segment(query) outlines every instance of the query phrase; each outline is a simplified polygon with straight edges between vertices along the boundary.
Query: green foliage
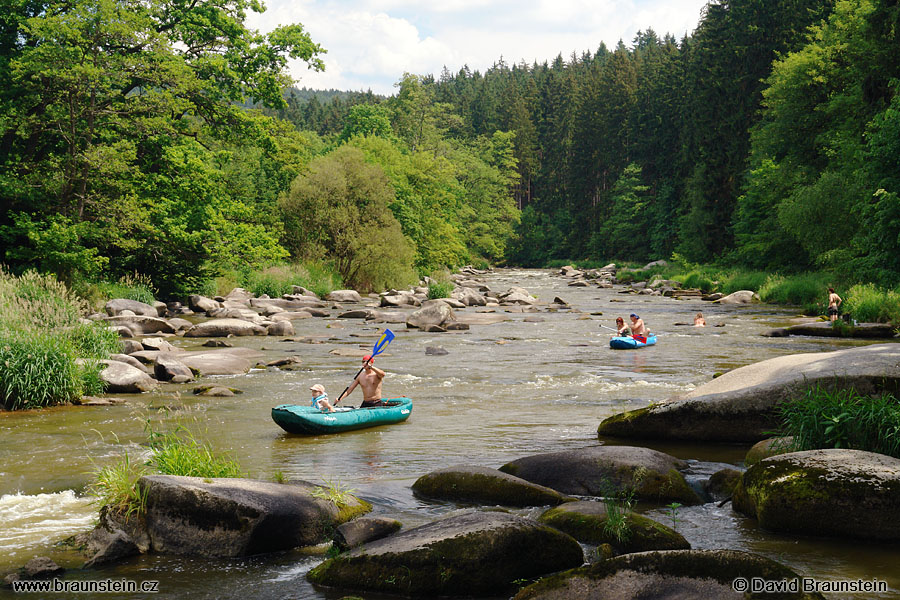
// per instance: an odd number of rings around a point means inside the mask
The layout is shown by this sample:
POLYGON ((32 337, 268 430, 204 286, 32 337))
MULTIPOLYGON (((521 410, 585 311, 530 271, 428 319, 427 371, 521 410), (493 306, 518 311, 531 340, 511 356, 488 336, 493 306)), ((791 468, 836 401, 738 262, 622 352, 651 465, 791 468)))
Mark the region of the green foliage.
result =
POLYGON ((845 448, 869 451, 900 458, 900 404, 894 396, 885 393, 875 396, 860 395, 852 389, 840 389, 832 392, 818 387, 807 391, 805 395, 785 403, 780 407, 781 435, 793 436, 792 450, 805 450, 825 448, 845 448))
POLYGON ((146 465, 137 463, 132 460, 128 452, 125 452, 121 461, 112 465, 105 466, 96 470, 94 475, 95 479, 87 488, 88 493, 95 498, 95 503, 102 507, 106 507, 126 517, 133 515, 141 515, 146 512, 147 496, 147 490, 140 487, 138 483, 141 477, 151 472, 146 465))
POLYGON ((284 214, 288 245, 295 257, 302 260, 321 260, 327 257, 332 259, 344 282, 360 290, 380 289, 408 284, 414 277, 412 270, 413 252, 388 206, 395 199, 392 186, 381 168, 365 162, 363 153, 356 148, 343 146, 311 162, 309 172, 298 176, 291 185, 290 191, 278 200, 284 214))
POLYGON ((231 459, 215 454, 207 442, 198 441, 188 429, 180 427, 168 432, 160 432, 148 427, 149 445, 153 454, 148 464, 162 474, 210 478, 239 478, 245 476, 238 463, 231 459))
POLYGON ((684 288, 695 289, 699 289, 705 292, 711 292, 717 285, 708 276, 707 274, 696 270, 693 270, 679 278, 684 288))
POLYGON ((851 287, 847 292, 841 307, 843 312, 848 313, 856 320, 860 322, 888 322, 900 325, 900 290, 885 290, 878 288, 873 284, 858 284, 851 287))
POLYGON ((393 131, 390 120, 390 114, 386 107, 376 104, 357 104, 350 109, 344 121, 344 127, 340 137, 340 141, 346 141, 355 136, 374 136, 386 138, 393 138, 393 131))
POLYGON ((349 504, 352 498, 354 499, 355 490, 339 482, 330 480, 326 480, 323 486, 319 486, 315 488, 310 492, 313 496, 330 502, 339 508, 343 508, 349 504))
POLYGON ((720 282, 720 291, 726 295, 743 290, 759 291, 768 279, 769 275, 766 271, 754 271, 732 270, 719 276, 720 282))
POLYGON ((428 293, 427 295, 429 299, 433 299, 446 298, 450 297, 453 288, 453 284, 448 282, 431 282, 428 287, 428 293))
POLYGON ((827 299, 827 290, 833 280, 833 276, 827 273, 813 272, 788 277, 777 275, 770 275, 758 291, 760 297, 763 302, 779 304, 803 306, 808 312, 820 312, 823 301, 827 299))
POLYGON ((88 306, 54 277, 28 272, 17 278, 0 268, 0 402, 11 410, 43 407, 73 402, 83 395, 102 392, 98 361, 119 350, 118 336, 100 323, 81 323, 79 319, 88 306))

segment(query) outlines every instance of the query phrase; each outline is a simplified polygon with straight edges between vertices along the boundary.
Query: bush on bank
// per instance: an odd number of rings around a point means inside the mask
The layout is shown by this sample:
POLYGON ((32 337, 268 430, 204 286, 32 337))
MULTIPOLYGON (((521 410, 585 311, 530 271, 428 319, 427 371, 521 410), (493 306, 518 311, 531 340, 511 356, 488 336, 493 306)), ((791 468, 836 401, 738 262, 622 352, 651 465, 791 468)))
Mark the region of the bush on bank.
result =
POLYGON ((869 451, 900 458, 900 404, 893 395, 886 393, 876 396, 860 395, 852 389, 843 389, 832 392, 823 389, 815 388, 808 391, 805 395, 783 404, 779 410, 782 424, 780 435, 793 437, 791 450, 807 450, 831 448, 843 448, 869 451))
POLYGON ((84 395, 102 393, 102 384, 99 377, 100 362, 118 349, 118 335, 100 324, 80 322, 88 307, 87 302, 73 293, 53 276, 29 272, 17 277, 0 268, 0 405, 10 410, 37 408, 72 402, 84 395))

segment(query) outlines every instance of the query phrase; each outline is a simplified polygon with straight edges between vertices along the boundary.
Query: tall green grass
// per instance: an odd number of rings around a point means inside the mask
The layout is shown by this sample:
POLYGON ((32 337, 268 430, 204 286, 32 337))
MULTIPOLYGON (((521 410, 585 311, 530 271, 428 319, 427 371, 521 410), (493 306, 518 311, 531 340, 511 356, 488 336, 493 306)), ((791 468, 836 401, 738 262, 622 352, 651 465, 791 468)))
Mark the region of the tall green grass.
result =
POLYGON ((841 311, 849 313, 856 320, 862 322, 888 322, 900 325, 900 290, 885 290, 877 288, 874 284, 858 284, 851 287, 846 293, 841 311))
POLYGON ((81 318, 89 308, 87 302, 76 295, 54 277, 31 272, 16 277, 0 267, 0 404, 11 410, 43 407, 72 402, 84 395, 102 392, 99 361, 118 351, 119 343, 116 333, 97 323, 83 323, 81 318))
POLYGON ((823 304, 827 306, 827 290, 831 283, 833 278, 829 273, 813 272, 788 277, 777 275, 770 275, 758 292, 762 301, 768 303, 802 306, 807 313, 823 313, 823 304))
POLYGON ((109 299, 123 298, 138 301, 152 305, 156 298, 157 291, 149 277, 136 273, 132 275, 127 275, 114 282, 105 281, 93 282, 80 281, 73 284, 73 289, 80 297, 85 299, 94 310, 99 310, 109 299))
POLYGON ((169 431, 160 431, 153 429, 148 419, 147 426, 148 444, 153 454, 148 464, 161 474, 209 478, 222 477, 245 477, 244 473, 237 462, 228 457, 216 454, 208 442, 198 440, 192 431, 181 424, 169 431))
POLYGON ((810 390, 803 396, 782 404, 780 408, 781 434, 793 437, 792 450, 805 450, 827 448, 845 448, 863 450, 900 458, 900 403, 893 395, 885 393, 875 396, 860 395, 852 389, 830 391, 816 387, 810 390))
MULTIPOLYGON (((314 292, 321 297, 342 286, 342 278, 329 263, 313 262, 295 263, 272 266, 262 270, 229 271, 216 279, 212 295, 225 295, 236 287, 241 287, 258 296, 265 295, 275 298, 292 293, 292 288, 296 285, 304 287, 314 292)), ((207 290, 198 290, 201 294, 207 290)))

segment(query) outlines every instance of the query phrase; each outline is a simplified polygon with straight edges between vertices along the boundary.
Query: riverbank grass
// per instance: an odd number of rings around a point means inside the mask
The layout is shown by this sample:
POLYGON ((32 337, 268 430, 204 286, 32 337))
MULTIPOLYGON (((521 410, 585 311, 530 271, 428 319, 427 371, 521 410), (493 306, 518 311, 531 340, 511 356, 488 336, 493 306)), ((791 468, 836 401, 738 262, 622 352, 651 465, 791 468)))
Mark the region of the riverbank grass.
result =
POLYGON ((900 458, 900 405, 894 395, 886 393, 872 396, 858 394, 852 389, 830 391, 819 388, 809 389, 805 395, 783 404, 780 409, 781 429, 779 436, 793 436, 792 451, 832 448, 842 448, 862 450, 900 458))
POLYGON ((0 268, 0 405, 10 410, 38 408, 74 402, 84 395, 102 393, 103 389, 99 375, 100 361, 119 351, 119 341, 116 333, 99 323, 88 323, 81 320, 89 308, 87 303, 54 277, 31 272, 16 276, 0 268))
POLYGON ((257 296, 266 295, 275 299, 291 292, 294 285, 302 286, 316 293, 319 297, 323 297, 335 289, 340 289, 343 285, 341 277, 331 263, 317 262, 305 262, 303 263, 288 263, 271 266, 261 270, 234 270, 223 273, 212 284, 211 289, 197 291, 206 295, 226 295, 236 287, 242 287, 257 296))

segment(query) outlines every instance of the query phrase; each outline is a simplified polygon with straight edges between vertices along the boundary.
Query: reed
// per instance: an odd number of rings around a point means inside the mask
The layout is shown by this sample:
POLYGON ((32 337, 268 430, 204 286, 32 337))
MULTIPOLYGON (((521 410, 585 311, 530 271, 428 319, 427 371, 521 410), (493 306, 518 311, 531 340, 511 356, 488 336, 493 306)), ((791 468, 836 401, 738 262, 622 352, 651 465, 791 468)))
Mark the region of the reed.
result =
POLYGON ((893 395, 886 393, 873 396, 860 395, 851 388, 832 391, 817 387, 807 391, 805 395, 783 404, 779 410, 782 424, 780 434, 793 437, 792 450, 805 450, 827 448, 845 448, 869 451, 900 458, 900 404, 893 395))

